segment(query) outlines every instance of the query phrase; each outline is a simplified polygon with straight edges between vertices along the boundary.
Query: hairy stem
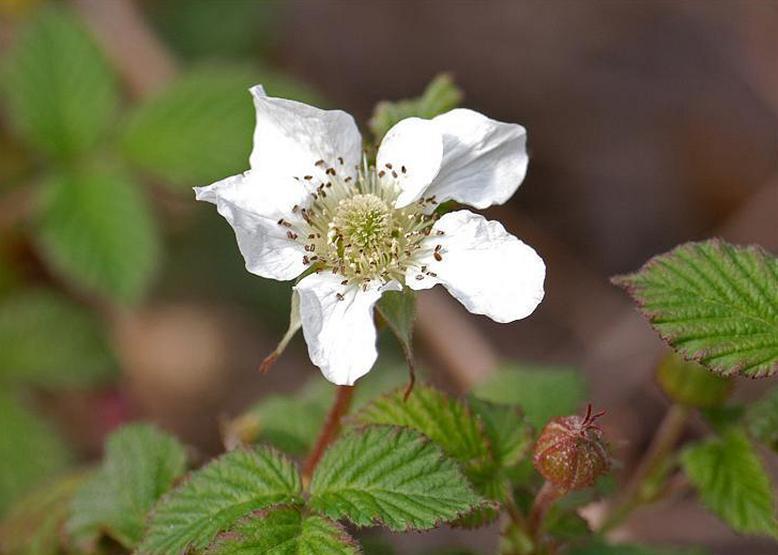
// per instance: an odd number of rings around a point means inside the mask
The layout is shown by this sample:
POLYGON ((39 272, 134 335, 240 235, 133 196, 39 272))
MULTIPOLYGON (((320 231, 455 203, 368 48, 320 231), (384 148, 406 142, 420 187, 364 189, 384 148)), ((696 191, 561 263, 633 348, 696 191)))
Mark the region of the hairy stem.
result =
POLYGON ((683 432, 689 415, 689 409, 679 404, 674 404, 669 407, 648 448, 632 476, 628 482, 620 499, 609 513, 600 529, 600 533, 606 533, 621 524, 637 506, 646 501, 641 492, 651 479, 660 471, 674 451, 675 447, 683 432))
POLYGON ((305 461, 303 467, 303 480, 305 484, 308 484, 315 469, 324 452, 337 436, 340 430, 342 418, 348 411, 350 407, 354 390, 354 386, 338 386, 335 399, 314 447, 305 461))
POLYGON ((564 495, 551 482, 546 481, 536 496, 529 517, 529 529, 532 536, 536 541, 540 536, 540 532, 544 521, 548 511, 555 501, 564 495))

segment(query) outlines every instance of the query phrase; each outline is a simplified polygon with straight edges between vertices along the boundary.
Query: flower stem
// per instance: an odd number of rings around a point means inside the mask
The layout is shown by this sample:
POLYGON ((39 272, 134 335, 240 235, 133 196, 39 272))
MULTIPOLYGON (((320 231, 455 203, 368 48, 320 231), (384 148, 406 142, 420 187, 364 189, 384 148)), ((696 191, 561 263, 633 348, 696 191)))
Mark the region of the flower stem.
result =
POLYGON ((671 455, 684 430, 689 414, 689 409, 679 404, 674 404, 669 407, 648 448, 632 476, 628 482, 620 499, 609 513, 600 529, 600 533, 605 533, 620 525, 637 506, 647 501, 642 492, 649 483, 657 478, 656 474, 660 472, 671 455))
POLYGON ((540 536, 540 532, 544 521, 548 511, 555 501, 564 495, 551 482, 546 481, 536 496, 529 517, 529 529, 533 539, 537 541, 540 536))
POLYGON ((340 430, 342 419, 348 411, 350 407, 354 390, 354 386, 337 386, 336 397, 314 447, 305 461, 303 467, 303 482, 307 485, 310 481, 312 475, 325 450, 337 436, 340 430))

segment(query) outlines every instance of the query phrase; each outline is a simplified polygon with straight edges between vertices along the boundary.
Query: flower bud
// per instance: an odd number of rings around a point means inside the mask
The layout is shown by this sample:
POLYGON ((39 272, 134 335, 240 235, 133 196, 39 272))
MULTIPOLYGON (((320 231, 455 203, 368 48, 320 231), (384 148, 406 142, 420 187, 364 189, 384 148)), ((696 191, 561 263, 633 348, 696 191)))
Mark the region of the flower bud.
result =
POLYGON ((550 421, 542 431, 534 448, 533 463, 538 472, 549 482, 555 486, 562 494, 591 486, 598 477, 606 473, 610 467, 610 459, 602 437, 602 430, 593 422, 605 412, 593 414, 590 404, 584 417, 576 415, 556 418, 550 421))

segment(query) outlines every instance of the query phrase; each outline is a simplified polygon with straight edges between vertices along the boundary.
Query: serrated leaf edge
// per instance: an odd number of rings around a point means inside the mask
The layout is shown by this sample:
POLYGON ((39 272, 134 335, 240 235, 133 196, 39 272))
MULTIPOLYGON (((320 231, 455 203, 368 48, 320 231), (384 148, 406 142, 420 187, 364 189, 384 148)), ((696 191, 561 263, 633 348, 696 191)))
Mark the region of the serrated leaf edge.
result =
POLYGON ((660 314, 645 307, 646 303, 638 296, 637 291, 642 288, 634 282, 644 272, 649 271, 659 265, 661 261, 682 252, 686 252, 696 247, 707 245, 719 250, 727 246, 743 249, 764 258, 769 258, 773 256, 759 245, 751 244, 743 246, 734 246, 717 237, 706 241, 690 242, 680 245, 665 253, 654 256, 641 266, 637 271, 626 274, 617 275, 610 278, 611 283, 625 290, 637 305, 640 313, 649 320, 652 327, 662 340, 669 344, 673 350, 686 360, 699 363, 719 375, 726 376, 737 375, 752 379, 757 379, 772 376, 778 372, 778 361, 768 368, 753 374, 745 374, 739 366, 732 368, 716 363, 708 363, 703 360, 711 353, 708 349, 699 349, 694 351, 678 348, 673 344, 676 337, 672 334, 660 331, 655 325, 655 321, 660 314))

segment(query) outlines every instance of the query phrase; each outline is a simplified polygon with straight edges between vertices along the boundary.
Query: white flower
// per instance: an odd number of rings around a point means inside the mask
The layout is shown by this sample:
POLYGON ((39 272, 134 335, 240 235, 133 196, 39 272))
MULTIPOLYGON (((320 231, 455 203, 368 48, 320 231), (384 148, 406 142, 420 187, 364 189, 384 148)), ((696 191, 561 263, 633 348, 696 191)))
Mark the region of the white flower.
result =
POLYGON ((297 102, 267 96, 260 86, 252 88, 257 117, 249 171, 196 190, 197 199, 212 202, 233 227, 248 270, 258 276, 287 281, 306 273, 294 288, 299 295, 300 318, 310 357, 330 382, 349 386, 370 370, 377 357, 373 307, 384 291, 408 287, 417 291, 441 284, 472 313, 486 315, 498 322, 510 322, 529 316, 544 297, 545 264, 534 250, 509 233, 500 224, 463 209, 437 218, 433 211, 440 202, 452 200, 478 208, 506 202, 524 179, 528 162, 525 130, 521 125, 498 122, 468 109, 456 109, 429 120, 408 117, 388 131, 377 153, 376 167, 369 167, 362 157, 362 140, 353 118, 343 111, 325 111, 297 102))

